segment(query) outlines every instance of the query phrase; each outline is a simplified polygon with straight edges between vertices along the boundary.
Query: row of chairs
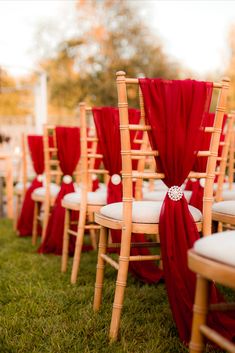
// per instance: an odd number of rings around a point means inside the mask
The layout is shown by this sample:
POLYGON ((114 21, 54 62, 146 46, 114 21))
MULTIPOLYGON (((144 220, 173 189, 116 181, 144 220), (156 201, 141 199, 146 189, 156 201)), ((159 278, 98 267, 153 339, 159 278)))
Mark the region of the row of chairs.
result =
MULTIPOLYGON (((165 244, 166 240, 162 237, 162 233, 166 234, 171 233, 164 221, 161 210, 164 202, 168 202, 169 212, 173 212, 181 204, 182 209, 177 211, 177 217, 184 211, 191 214, 189 222, 193 222, 196 226, 191 239, 181 239, 179 232, 186 232, 177 225, 173 233, 176 237, 177 251, 181 253, 181 241, 185 241, 182 252, 183 262, 174 259, 176 266, 182 266, 187 276, 186 251, 196 238, 199 230, 203 237, 194 244, 211 240, 217 237, 204 237, 211 234, 212 221, 218 221, 221 229, 234 227, 235 209, 233 200, 223 200, 223 186, 225 177, 227 156, 229 152, 230 188, 234 169, 233 114, 229 115, 225 140, 220 142, 223 118, 226 111, 226 103, 229 81, 225 79, 219 83, 213 83, 211 90, 220 90, 213 125, 203 126, 205 135, 210 136, 205 149, 198 148, 196 157, 206 159, 203 170, 194 170, 195 164, 190 165, 190 170, 182 171, 184 162, 180 153, 187 155, 185 150, 186 137, 193 137, 199 131, 187 131, 188 135, 181 131, 177 121, 172 121, 173 126, 166 126, 163 120, 158 125, 153 122, 160 115, 164 116, 164 108, 159 107, 155 118, 154 105, 146 93, 146 88, 156 96, 160 94, 153 85, 136 79, 125 78, 125 72, 117 72, 117 79, 119 115, 117 110, 110 108, 91 109, 80 103, 80 127, 81 157, 76 169, 79 188, 78 192, 69 193, 64 196, 61 203, 65 210, 65 221, 63 233, 62 272, 66 271, 69 248, 69 238, 75 235, 76 241, 71 279, 74 284, 78 274, 85 230, 90 232, 93 248, 96 248, 96 234, 100 230, 94 302, 94 311, 99 310, 101 303, 105 264, 110 264, 118 271, 110 331, 110 339, 117 340, 127 280, 128 268, 140 276, 154 282, 162 278, 162 255, 165 277, 171 265, 168 256, 174 257, 171 243, 165 244), (205 179, 202 213, 194 207, 185 205, 181 184, 187 179, 205 179), (132 114, 128 108, 128 85, 137 85, 139 90, 140 114, 134 122, 129 119, 132 114), (150 200, 145 198, 145 184, 150 190, 161 184, 160 180, 164 180, 169 190, 164 187, 150 200), (169 159, 174 157, 163 146, 172 141, 166 139, 173 138, 176 145, 171 151, 182 165, 180 171, 169 159), (92 191, 92 180, 98 176, 104 183, 100 191, 92 191), (118 125, 114 126, 115 116, 120 119, 120 141, 114 138, 112 127, 117 129, 118 125), (158 247, 160 242, 163 255, 149 253, 148 247, 158 247), (78 224, 74 229, 73 211, 79 211, 78 224), (214 202, 214 177, 218 174, 218 185, 214 202), (108 253, 114 249, 119 254, 117 262, 108 253), (94 120, 93 129, 89 128, 87 122, 93 116, 94 120), (158 140, 160 128, 162 136, 162 145, 158 140), (222 148, 222 155, 218 158, 219 144, 222 148), (178 172, 179 182, 174 178, 178 172), (104 136, 108 136, 111 141, 105 140, 104 136), (175 138, 176 130, 180 135, 175 138), (143 234, 151 238, 146 240, 143 234), (153 261, 158 261, 158 268, 153 261), (148 275, 154 271, 153 277, 148 275), (184 142, 179 140, 185 138, 184 142)), ((61 177, 60 165, 56 156, 58 149, 56 143, 55 130, 51 129, 52 142, 50 147, 50 137, 44 133, 44 147, 46 182, 46 187, 39 199, 37 189, 32 193, 35 205, 33 235, 33 241, 35 244, 41 205, 43 202, 44 214, 42 241, 44 241, 51 207, 55 202, 55 196, 51 195, 50 178, 53 174, 58 184, 61 177)), ((203 319, 194 319, 191 352, 202 352, 202 336, 207 329, 198 334, 199 325, 205 327, 205 314, 203 319)), ((181 329, 181 323, 175 310, 171 290, 173 279, 169 274, 169 279, 165 278, 170 302, 180 335, 183 340, 189 340, 188 333, 181 329)), ((197 258, 198 246, 189 252, 189 267, 196 273, 198 268, 197 258), (194 262, 190 259, 193 255, 194 262)), ((201 266, 199 274, 204 275, 204 270, 201 266)), ((214 335, 209 334, 208 338, 213 339, 214 335)), ((159 81, 157 85, 167 84, 159 81)), ((222 235, 217 241, 224 240, 222 235)), ((231 275, 234 280, 234 268, 231 275)), ((217 335, 215 343, 219 344, 217 335)), ((191 99, 191 105, 195 102, 191 99)))

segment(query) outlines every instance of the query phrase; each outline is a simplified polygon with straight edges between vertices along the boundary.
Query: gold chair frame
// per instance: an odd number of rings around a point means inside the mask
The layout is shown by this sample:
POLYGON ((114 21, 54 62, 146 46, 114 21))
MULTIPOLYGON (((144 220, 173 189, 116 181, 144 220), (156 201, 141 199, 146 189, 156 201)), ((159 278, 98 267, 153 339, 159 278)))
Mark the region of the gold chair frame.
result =
MULTIPOLYGON (((118 271, 109 336, 112 341, 117 339, 119 328, 129 265, 129 261, 137 261, 160 260, 160 255, 140 256, 130 256, 130 247, 137 244, 131 244, 131 233, 155 234, 158 241, 159 228, 159 224, 132 223, 132 180, 144 178, 153 179, 164 179, 164 174, 155 172, 155 173, 146 171, 140 172, 132 170, 132 158, 141 157, 156 156, 158 151, 131 150, 130 135, 130 130, 141 131, 147 131, 151 129, 151 126, 144 124, 141 125, 129 124, 128 113, 127 85, 131 84, 138 85, 139 83, 138 79, 132 78, 126 78, 126 73, 120 70, 117 74, 118 105, 119 109, 121 142, 123 191, 123 220, 119 221, 111 218, 105 217, 100 213, 95 213, 95 221, 101 226, 97 267, 94 300, 93 307, 95 312, 99 310, 101 303, 105 264, 108 263, 118 271), (108 241, 108 229, 117 229, 122 230, 120 254, 118 261, 115 261, 107 255, 108 241)), ((207 167, 206 171, 202 173, 190 171, 189 178, 206 178, 203 202, 203 222, 196 223, 197 229, 205 235, 211 234, 211 210, 213 199, 213 185, 223 116, 226 111, 226 104, 229 85, 229 80, 225 78, 220 83, 213 83, 213 88, 220 91, 217 104, 214 127, 205 127, 205 132, 211 132, 211 142, 209 151, 199 151, 197 156, 208 157, 207 167)), ((140 89, 139 91, 140 96, 141 122, 145 119, 143 100, 140 89)), ((138 244, 138 246, 149 246, 145 244, 138 244)))

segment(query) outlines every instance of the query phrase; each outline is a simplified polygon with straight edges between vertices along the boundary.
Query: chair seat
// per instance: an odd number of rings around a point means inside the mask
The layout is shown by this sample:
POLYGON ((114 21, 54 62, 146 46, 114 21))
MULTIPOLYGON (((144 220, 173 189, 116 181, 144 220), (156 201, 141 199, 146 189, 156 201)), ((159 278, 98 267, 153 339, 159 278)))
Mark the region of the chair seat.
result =
MULTIPOLYGON (((227 181, 226 183, 223 184, 223 189, 228 190, 230 185, 227 181)), ((235 190, 235 182, 233 182, 232 185, 232 190, 235 190)))
POLYGON ((211 259, 220 262, 230 265, 235 266, 235 231, 227 231, 218 233, 200 239, 195 242, 193 248, 196 253, 200 255, 211 259))
MULTIPOLYGON (((229 190, 230 184, 228 182, 224 182, 226 183, 223 183, 223 190, 229 190)), ((218 184, 216 183, 214 183, 213 188, 215 190, 217 190, 218 184)), ((232 185, 232 189, 230 190, 235 190, 235 182, 233 182, 232 185)))
MULTIPOLYGON (((156 179, 158 180, 154 180, 154 191, 165 191, 163 190, 167 191, 168 189, 168 188, 165 184, 161 179, 156 179)), ((143 191, 149 191, 149 182, 145 181, 143 183, 143 191)))
POLYGON ((107 192, 107 185, 104 183, 99 183, 99 186, 97 190, 95 191, 98 192, 102 191, 107 192))
POLYGON ((222 193, 222 199, 225 200, 235 200, 235 189, 231 190, 223 190, 222 193))
MULTIPOLYGON (((159 222, 160 213, 162 205, 161 201, 157 202, 149 201, 133 201, 132 218, 132 222, 137 223, 155 224, 159 222)), ((123 205, 122 201, 117 203, 113 203, 105 206, 100 209, 100 214, 106 217, 121 221, 123 220, 123 205)), ((201 221, 202 217, 201 211, 194 207, 189 205, 189 209, 193 217, 195 222, 201 221)))
POLYGON ((79 193, 81 191, 81 187, 80 184, 74 183, 73 186, 74 184, 74 188, 75 192, 79 193))
MULTIPOLYGON (((88 192, 88 204, 95 205, 106 205, 107 201, 107 196, 106 192, 97 190, 96 192, 88 192)), ((65 201, 67 205, 71 204, 80 204, 81 200, 81 194, 76 192, 72 193, 70 193, 65 195, 63 199, 63 201, 65 201)))
MULTIPOLYGON (((98 190, 97 188, 96 192, 100 191, 98 192, 103 191, 107 191, 107 187, 106 184, 102 183, 99 183, 98 190)), ((80 193, 81 191, 81 182, 80 184, 74 183, 74 188, 76 193, 80 193)))
MULTIPOLYGON (((50 185, 50 192, 51 196, 55 196, 59 193, 60 189, 60 186, 56 185, 58 184, 52 183, 50 185)), ((41 196, 39 197, 43 196, 44 197, 46 193, 46 187, 40 187, 36 189, 33 192, 33 196, 41 196)))
MULTIPOLYGON (((160 190, 158 191, 144 191, 143 196, 143 200, 148 201, 163 201, 167 192, 167 191, 160 190)), ((184 191, 184 195, 187 201, 189 202, 190 199, 192 194, 192 191, 186 190, 184 191)))
POLYGON ((227 200, 229 201, 224 201, 218 202, 213 204, 212 208, 212 212, 221 213, 233 216, 235 216, 235 200, 227 200))
MULTIPOLYGON (((24 184, 22 182, 18 182, 15 186, 15 192, 17 193, 21 193, 23 192, 24 184)), ((29 183, 28 181, 26 184, 26 189, 31 185, 30 181, 29 183)))

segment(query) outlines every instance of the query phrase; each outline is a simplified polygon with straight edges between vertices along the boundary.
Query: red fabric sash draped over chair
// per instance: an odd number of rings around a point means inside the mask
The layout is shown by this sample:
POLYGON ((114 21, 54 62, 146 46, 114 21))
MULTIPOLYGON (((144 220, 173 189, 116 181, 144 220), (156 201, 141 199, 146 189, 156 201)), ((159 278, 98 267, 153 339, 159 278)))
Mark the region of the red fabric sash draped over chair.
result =
MULTIPOLYGON (((204 188, 201 184, 200 180, 196 179, 198 180, 193 181, 190 179, 187 183, 185 189, 188 190, 192 190, 192 194, 190 199, 189 204, 201 210, 202 212, 203 200, 203 196, 204 188)), ((197 172, 202 172, 206 170, 207 157, 201 157, 197 158, 193 167, 193 170, 197 172)), ((207 134, 204 134, 202 139, 200 149, 203 150, 208 150, 209 148, 210 141, 211 135, 210 133, 205 133, 207 134)), ((210 113, 206 115, 206 126, 213 126, 215 115, 214 113, 210 113)), ((227 119, 227 115, 225 113, 222 126, 222 132, 224 129, 224 127, 227 119)), ((220 141, 224 141, 225 136, 223 132, 220 137, 220 141)), ((222 148, 221 145, 218 152, 218 156, 221 156, 222 152, 222 148)))
POLYGON ((34 202, 31 197, 34 190, 42 186, 42 180, 39 175, 43 174, 44 170, 44 164, 43 141, 43 137, 36 135, 31 135, 27 137, 28 145, 33 165, 34 170, 37 175, 32 182, 29 188, 27 189, 23 203, 19 219, 18 220, 17 229, 20 236, 28 236, 32 235, 33 220, 34 206, 34 202))
MULTIPOLYGON (((146 118, 152 129, 149 135, 152 148, 159 151, 159 156, 156 160, 159 171, 165 174, 164 181, 169 188, 173 186, 181 186, 194 164, 197 152, 200 148, 205 115, 208 111, 211 98, 213 85, 209 83, 191 80, 177 81, 167 81, 159 79, 140 79, 139 81, 143 95, 146 118)), ((188 342, 190 338, 192 314, 192 308, 194 300, 195 282, 195 276, 187 267, 187 251, 199 237, 197 229, 189 210, 185 196, 177 201, 171 200, 167 193, 161 211, 159 228, 165 281, 169 300, 173 316, 176 323, 181 341, 188 342)), ((235 334, 235 321, 230 318, 228 314, 214 313, 210 317, 212 325, 217 327, 218 331, 223 331, 224 335, 230 338, 235 334)), ((211 300, 216 303, 218 296, 213 286, 211 300)))
MULTIPOLYGON (((103 154, 103 160, 105 168, 109 171, 111 177, 108 185, 107 196, 107 202, 108 204, 122 201, 122 184, 115 185, 112 181, 112 176, 116 174, 120 176, 121 166, 121 156, 120 152, 121 150, 119 124, 119 113, 117 108, 107 107, 100 108, 93 108, 93 112, 97 133, 100 143, 100 147, 103 154)), ((157 282, 162 276, 162 271, 158 269, 154 262, 150 261, 146 263, 136 262, 130 262, 130 272, 142 281, 149 283, 157 282)), ((129 109, 130 122, 134 124, 139 122, 140 116, 140 111, 133 109, 129 109)), ((138 249, 134 248, 130 251, 132 255, 148 255, 149 253, 148 249, 138 249)), ((121 232, 116 230, 111 230, 112 240, 114 242, 120 242, 121 232)), ((132 234, 132 242, 141 242, 146 241, 143 234, 132 234)), ((134 135, 132 135, 132 142, 134 139, 134 135)), ((132 130, 131 134, 136 134, 132 130)))
MULTIPOLYGON (((59 256, 62 252, 63 234, 65 210, 61 205, 61 201, 66 194, 74 192, 74 186, 72 178, 72 175, 76 167, 80 157, 80 132, 79 128, 73 127, 56 127, 56 136, 60 166, 64 177, 62 182, 60 191, 57 197, 48 222, 45 239, 37 251, 40 253, 53 253, 59 256)), ((71 255, 74 250, 75 238, 70 236, 70 246, 69 251, 71 255)), ((72 215, 72 221, 78 219, 78 213, 74 212, 72 215)))

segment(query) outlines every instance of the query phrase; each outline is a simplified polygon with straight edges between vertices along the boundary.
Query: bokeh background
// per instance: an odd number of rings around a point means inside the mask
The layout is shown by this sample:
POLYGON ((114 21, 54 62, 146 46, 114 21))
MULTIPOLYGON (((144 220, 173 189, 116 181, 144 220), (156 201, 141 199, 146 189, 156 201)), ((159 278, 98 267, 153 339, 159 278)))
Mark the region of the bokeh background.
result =
MULTIPOLYGON (((232 81, 229 103, 229 109, 235 108, 235 1, 204 1, 116 0, 1 0, 0 5, 0 132, 3 141, 1 145, 14 150, 18 148, 20 132, 40 131, 39 124, 46 119, 49 123, 64 124, 77 123, 77 103, 84 100, 90 105, 116 105, 117 100, 115 82, 115 71, 124 69, 128 76, 164 77, 168 79, 191 78, 206 80, 218 80, 225 75, 230 77, 232 81), (10 141, 4 141, 10 135, 10 141)), ((135 106, 136 91, 130 92, 135 106)))

